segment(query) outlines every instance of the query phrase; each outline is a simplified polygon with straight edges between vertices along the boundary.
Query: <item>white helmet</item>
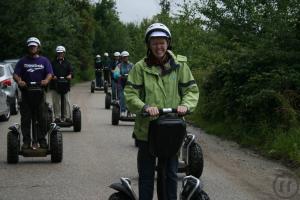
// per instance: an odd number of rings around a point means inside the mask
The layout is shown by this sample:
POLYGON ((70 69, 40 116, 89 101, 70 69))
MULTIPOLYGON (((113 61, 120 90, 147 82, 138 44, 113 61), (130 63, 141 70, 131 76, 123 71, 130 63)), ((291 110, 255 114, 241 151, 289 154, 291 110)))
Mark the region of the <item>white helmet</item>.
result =
POLYGON ((102 57, 98 54, 97 56, 96 54, 96 58, 100 58, 102 57))
POLYGON ((114 56, 116 57, 120 56, 120 52, 114 52, 114 56))
POLYGON ((104 56, 108 56, 110 55, 106 52, 105 51, 104 56))
POLYGON ((129 53, 127 51, 123 51, 122 53, 121 51, 121 57, 125 57, 129 56, 129 53))
POLYGON ((171 39, 171 34, 169 29, 168 28, 168 27, 161 23, 155 23, 151 25, 147 28, 145 35, 145 42, 147 43, 149 39, 149 38, 154 37, 166 37, 170 39, 171 39))
POLYGON ((38 38, 34 37, 30 37, 29 39, 28 37, 27 43, 26 41, 27 46, 41 46, 40 40, 38 38))
POLYGON ((66 50, 64 46, 57 46, 56 48, 56 52, 59 53, 66 52, 66 50))

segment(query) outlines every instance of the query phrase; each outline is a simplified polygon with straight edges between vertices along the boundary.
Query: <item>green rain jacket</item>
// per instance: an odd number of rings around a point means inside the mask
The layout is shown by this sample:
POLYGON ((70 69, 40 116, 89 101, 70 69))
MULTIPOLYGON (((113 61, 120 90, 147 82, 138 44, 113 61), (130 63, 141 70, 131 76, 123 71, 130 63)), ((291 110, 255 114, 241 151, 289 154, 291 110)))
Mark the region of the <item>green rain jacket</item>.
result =
POLYGON ((145 105, 151 106, 155 106, 159 108, 176 108, 180 105, 185 105, 191 113, 195 108, 197 104, 199 96, 199 90, 192 74, 187 64, 187 57, 179 55, 177 57, 170 51, 166 52, 172 57, 165 65, 167 72, 163 75, 161 75, 160 67, 156 66, 148 66, 145 61, 145 58, 136 63, 129 74, 127 83, 124 90, 125 97, 127 106, 130 112, 137 113, 135 122, 134 133, 137 140, 148 141, 148 134, 149 122, 154 118, 147 117, 143 117, 140 115, 145 105))

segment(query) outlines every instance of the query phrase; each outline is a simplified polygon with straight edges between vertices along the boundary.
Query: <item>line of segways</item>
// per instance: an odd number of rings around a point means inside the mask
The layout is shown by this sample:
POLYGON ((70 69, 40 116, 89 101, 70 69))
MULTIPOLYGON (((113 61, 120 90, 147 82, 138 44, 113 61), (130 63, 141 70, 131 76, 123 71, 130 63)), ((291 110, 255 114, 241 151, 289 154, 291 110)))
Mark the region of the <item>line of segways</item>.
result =
POLYGON ((51 155, 51 162, 58 163, 62 161, 63 157, 63 138, 61 130, 60 132, 60 127, 73 127, 74 132, 81 132, 81 111, 79 106, 73 105, 72 113, 72 117, 71 121, 66 121, 64 114, 65 107, 64 96, 69 90, 70 81, 63 77, 59 77, 56 81, 58 88, 57 92, 61 95, 61 116, 58 122, 54 122, 53 116, 53 112, 52 108, 46 101, 44 89, 40 84, 41 83, 33 82, 27 83, 27 85, 24 89, 30 100, 29 105, 32 114, 31 127, 31 137, 32 141, 29 149, 22 149, 21 146, 22 137, 20 125, 17 123, 9 127, 9 131, 7 135, 7 163, 19 163, 19 156, 30 157, 46 157, 47 155, 51 155), (38 144, 38 135, 43 135, 43 133, 47 135, 47 142, 48 148, 40 148, 38 144), (38 124, 40 123, 38 119, 39 115, 43 111, 44 121, 45 124, 38 124), (45 105, 42 111, 35 105, 40 105, 41 102, 45 105), (42 131, 42 134, 38 134, 42 131))

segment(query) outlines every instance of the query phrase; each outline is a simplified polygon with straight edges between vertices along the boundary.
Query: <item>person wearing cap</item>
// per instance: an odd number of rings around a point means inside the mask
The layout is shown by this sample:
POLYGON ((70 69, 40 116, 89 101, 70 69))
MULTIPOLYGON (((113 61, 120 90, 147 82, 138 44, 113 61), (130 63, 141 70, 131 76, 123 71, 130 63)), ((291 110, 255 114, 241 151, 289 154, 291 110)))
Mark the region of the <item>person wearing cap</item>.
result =
MULTIPOLYGON (((31 135, 30 133, 32 116, 31 111, 29 104, 31 100, 28 96, 26 88, 27 84, 31 82, 35 82, 39 83, 46 88, 52 77, 53 73, 52 66, 49 60, 45 57, 40 55, 41 42, 38 38, 34 37, 29 37, 26 43, 28 49, 28 54, 19 60, 16 65, 14 72, 14 78, 18 84, 21 89, 22 100, 20 104, 21 124, 21 130, 23 137, 23 142, 22 149, 30 148, 31 140, 31 135)), ((42 112, 45 108, 45 99, 43 99, 37 107, 40 112, 38 119, 41 131, 38 132, 38 142, 41 148, 48 148, 47 142, 45 137, 46 135, 46 117, 42 112)), ((45 98, 45 95, 42 96, 45 98)))
MULTIPOLYGON (((72 67, 70 63, 65 57, 66 52, 66 48, 60 45, 56 47, 56 57, 52 62, 53 72, 54 74, 53 79, 51 82, 50 87, 52 90, 52 99, 54 111, 54 114, 55 122, 60 122, 61 116, 61 94, 57 92, 58 89, 56 84, 55 84, 57 79, 61 77, 63 77, 69 81, 71 81, 71 80, 73 76, 73 71, 72 67)), ((71 110, 69 96, 69 92, 64 95, 65 108, 64 109, 64 116, 66 117, 65 121, 68 122, 72 122, 71 117, 71 110)), ((70 88, 69 86, 69 90, 70 92, 70 88)))
MULTIPOLYGON (((144 112, 148 112, 151 118, 143 118, 142 115, 136 115, 134 129, 134 134, 136 138, 138 149, 138 154, 137 159, 139 179, 139 200, 152 200, 153 198, 155 167, 155 157, 149 153, 148 134, 150 120, 152 120, 159 115, 159 108, 177 108, 178 114, 183 115, 188 111, 192 112, 195 108, 197 104, 199 96, 199 90, 192 74, 187 64, 187 57, 174 54, 171 50, 171 34, 169 29, 163 23, 154 23, 147 28, 145 35, 145 41, 147 48, 147 53, 145 57, 136 63, 130 72, 128 78, 124 91, 127 107, 130 112, 138 114, 144 112)), ((178 158, 179 157, 175 156, 167 160, 166 175, 165 179, 167 187, 167 200, 177 200, 177 180, 178 158)))
POLYGON ((112 95, 112 99, 115 100, 116 98, 116 92, 117 84, 118 80, 116 79, 114 79, 113 74, 116 67, 121 61, 120 60, 120 53, 118 52, 114 52, 114 54, 112 55, 114 55, 112 60, 110 64, 111 74, 111 81, 112 95))
POLYGON ((127 113, 126 112, 126 107, 124 93, 124 88, 126 84, 128 75, 133 66, 133 64, 128 60, 129 54, 127 51, 123 51, 121 54, 121 58, 122 62, 117 65, 114 71, 114 78, 118 80, 117 85, 119 98, 120 100, 121 115, 122 117, 126 117, 127 113))
POLYGON ((109 85, 111 84, 110 71, 111 71, 110 66, 110 61, 111 63, 109 56, 110 55, 106 52, 105 51, 103 61, 103 65, 104 81, 106 81, 109 85))
POLYGON ((102 78, 103 64, 101 58, 102 57, 98 54, 99 55, 96 55, 94 66, 95 70, 96 86, 98 87, 102 87, 103 83, 102 82, 102 78))

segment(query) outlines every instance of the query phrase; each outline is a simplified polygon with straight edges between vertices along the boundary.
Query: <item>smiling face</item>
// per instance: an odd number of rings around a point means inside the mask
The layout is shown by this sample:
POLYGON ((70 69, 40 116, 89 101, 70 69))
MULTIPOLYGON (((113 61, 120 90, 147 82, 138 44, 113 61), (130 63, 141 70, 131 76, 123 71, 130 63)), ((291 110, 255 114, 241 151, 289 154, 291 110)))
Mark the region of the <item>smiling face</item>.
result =
POLYGON ((149 47, 155 57, 159 59, 163 58, 165 56, 168 46, 168 42, 166 38, 162 37, 153 37, 155 38, 151 38, 149 42, 149 47))

